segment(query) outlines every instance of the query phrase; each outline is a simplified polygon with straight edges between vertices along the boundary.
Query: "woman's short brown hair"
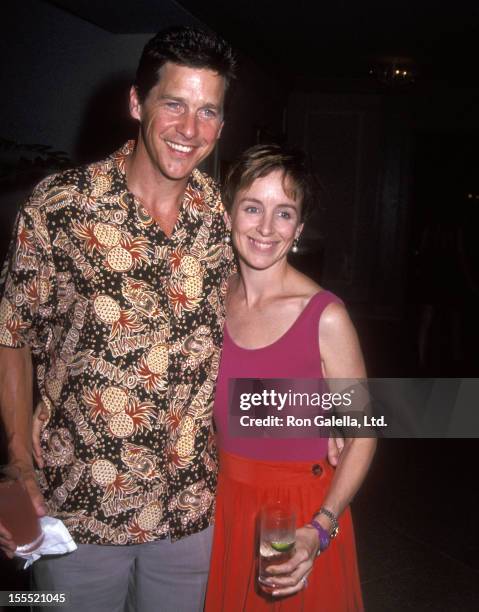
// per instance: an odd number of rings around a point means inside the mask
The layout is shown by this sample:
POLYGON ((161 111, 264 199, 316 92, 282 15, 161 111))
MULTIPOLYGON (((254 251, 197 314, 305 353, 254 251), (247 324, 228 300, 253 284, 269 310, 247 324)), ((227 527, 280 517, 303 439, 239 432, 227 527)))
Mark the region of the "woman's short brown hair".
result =
POLYGON ((315 204, 315 197, 314 178, 308 166, 304 152, 276 144, 261 144, 252 147, 243 152, 230 168, 225 179, 222 194, 223 203, 227 211, 231 211, 235 197, 238 192, 251 186, 256 179, 264 177, 274 171, 279 170, 283 172, 283 187, 286 193, 295 200, 299 199, 301 203, 301 221, 307 219, 315 204), (286 180, 292 183, 285 185, 286 180))

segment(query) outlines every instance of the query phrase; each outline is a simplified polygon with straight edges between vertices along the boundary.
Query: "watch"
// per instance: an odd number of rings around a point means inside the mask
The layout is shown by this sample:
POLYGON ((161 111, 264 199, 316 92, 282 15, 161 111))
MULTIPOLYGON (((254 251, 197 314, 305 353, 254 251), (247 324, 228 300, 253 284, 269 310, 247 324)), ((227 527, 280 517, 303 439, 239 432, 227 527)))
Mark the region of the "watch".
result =
POLYGON ((330 510, 322 506, 317 512, 316 515, 323 514, 331 521, 332 526, 332 530, 330 534, 330 539, 334 538, 338 535, 339 531, 339 526, 337 516, 330 510))

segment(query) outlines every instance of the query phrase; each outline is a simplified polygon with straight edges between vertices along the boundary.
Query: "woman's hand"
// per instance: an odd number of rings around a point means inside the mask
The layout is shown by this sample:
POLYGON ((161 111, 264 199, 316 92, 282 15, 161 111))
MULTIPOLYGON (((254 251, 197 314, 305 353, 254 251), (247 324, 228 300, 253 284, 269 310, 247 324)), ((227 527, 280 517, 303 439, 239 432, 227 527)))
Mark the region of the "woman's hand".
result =
POLYGON ((276 587, 272 594, 276 597, 284 596, 293 594, 301 590, 307 586, 307 577, 312 570, 319 548, 319 540, 318 535, 315 529, 310 527, 303 527, 296 530, 295 552, 290 560, 280 565, 272 565, 267 568, 268 573, 272 576, 264 581, 271 587, 276 587))

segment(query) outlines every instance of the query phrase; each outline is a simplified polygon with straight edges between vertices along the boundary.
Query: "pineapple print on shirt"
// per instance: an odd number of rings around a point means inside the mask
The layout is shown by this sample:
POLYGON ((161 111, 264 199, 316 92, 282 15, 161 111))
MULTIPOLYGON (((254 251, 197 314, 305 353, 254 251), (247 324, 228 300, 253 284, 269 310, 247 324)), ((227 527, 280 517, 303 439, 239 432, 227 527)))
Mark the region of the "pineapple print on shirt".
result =
POLYGON ((211 435, 211 411, 222 335, 224 290, 233 266, 233 251, 224 239, 226 231, 219 193, 213 181, 195 170, 190 178, 176 226, 168 238, 126 187, 125 160, 135 143, 129 143, 106 160, 49 177, 39 185, 19 215, 16 234, 4 273, 4 292, 0 307, 0 342, 9 347, 31 346, 40 393, 50 409, 49 421, 41 439, 48 460, 41 479, 50 514, 61 517, 78 543, 129 544, 169 537, 175 539, 204 529, 210 523, 216 479, 216 457, 211 435))

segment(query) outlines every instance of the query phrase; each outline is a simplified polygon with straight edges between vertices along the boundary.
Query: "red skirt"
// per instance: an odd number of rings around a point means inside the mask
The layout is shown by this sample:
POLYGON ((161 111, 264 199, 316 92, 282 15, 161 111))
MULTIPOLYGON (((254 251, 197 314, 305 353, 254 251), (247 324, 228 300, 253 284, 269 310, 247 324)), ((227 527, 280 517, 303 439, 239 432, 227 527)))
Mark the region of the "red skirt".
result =
POLYGON ((222 452, 220 458, 220 470, 217 493, 214 538, 205 612, 316 612, 357 612, 363 610, 352 521, 349 507, 344 511, 339 519, 340 533, 331 543, 328 549, 315 560, 313 570, 308 579, 308 586, 296 594, 278 599, 267 596, 257 587, 257 542, 256 535, 257 517, 262 504, 278 500, 290 503, 296 510, 297 528, 309 522, 313 513, 321 506, 335 471, 326 460, 311 462, 280 462, 258 461, 222 452))

